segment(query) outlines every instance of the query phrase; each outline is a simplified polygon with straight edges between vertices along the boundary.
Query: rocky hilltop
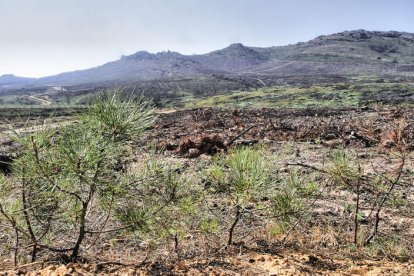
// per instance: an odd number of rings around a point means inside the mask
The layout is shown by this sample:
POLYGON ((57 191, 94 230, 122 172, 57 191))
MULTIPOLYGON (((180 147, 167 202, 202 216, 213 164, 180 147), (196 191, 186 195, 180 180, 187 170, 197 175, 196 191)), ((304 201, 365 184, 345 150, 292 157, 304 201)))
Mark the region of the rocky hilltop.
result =
POLYGON ((240 43, 233 44, 223 49, 200 55, 183 55, 179 53, 167 51, 154 54, 144 51, 140 51, 134 54, 122 57, 118 60, 90 69, 64 73, 38 79, 30 79, 14 77, 0 77, 0 85, 52 85, 56 86, 113 82, 120 83, 150 80, 192 78, 210 76, 214 74, 235 75, 248 75, 259 76, 263 75, 280 76, 339 75, 414 75, 414 34, 410 33, 391 31, 387 32, 377 31, 356 30, 321 36, 307 42, 301 42, 291 45, 260 48, 246 46, 240 43))

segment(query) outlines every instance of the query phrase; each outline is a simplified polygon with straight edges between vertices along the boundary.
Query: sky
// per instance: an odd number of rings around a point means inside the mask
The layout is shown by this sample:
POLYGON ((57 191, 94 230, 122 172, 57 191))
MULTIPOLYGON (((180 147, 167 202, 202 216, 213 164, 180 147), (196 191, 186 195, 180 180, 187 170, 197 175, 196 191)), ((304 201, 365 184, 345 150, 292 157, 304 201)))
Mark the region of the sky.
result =
POLYGON ((152 53, 169 50, 186 54, 200 54, 223 48, 232 43, 263 47, 285 45, 309 40, 321 35, 356 29, 405 31, 414 33, 414 0, 0 0, 0 74, 14 74, 19 76, 38 77, 97 66, 141 50, 146 50, 152 53))

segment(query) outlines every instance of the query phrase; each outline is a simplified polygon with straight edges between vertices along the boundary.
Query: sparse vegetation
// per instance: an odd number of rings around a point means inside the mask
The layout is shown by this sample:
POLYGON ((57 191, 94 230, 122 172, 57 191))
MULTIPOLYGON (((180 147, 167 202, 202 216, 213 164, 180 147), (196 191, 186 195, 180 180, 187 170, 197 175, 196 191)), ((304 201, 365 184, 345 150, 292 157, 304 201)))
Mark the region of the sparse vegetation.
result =
MULTIPOLYGON (((219 79, 204 79, 188 81, 172 81, 159 86, 149 83, 124 87, 124 92, 130 94, 141 94, 153 99, 154 104, 161 108, 173 108, 178 109, 207 107, 212 106, 234 108, 260 108, 264 107, 271 108, 332 108, 378 106, 412 106, 413 85, 409 84, 409 80, 386 79, 375 76, 363 78, 351 78, 330 83, 326 83, 322 80, 316 83, 292 84, 288 83, 282 84, 271 84, 264 86, 259 86, 254 83, 243 85, 219 79), (216 89, 212 90, 213 85, 216 89)), ((88 102, 101 88, 89 90, 82 90, 71 95, 58 93, 46 96, 53 107, 57 107, 62 110, 68 110, 74 104, 81 106, 88 102)), ((12 112, 14 108, 50 109, 50 106, 41 105, 38 101, 34 101, 31 93, 14 96, 3 92, 0 96, 2 107, 12 112)), ((38 98, 45 98, 45 92, 32 92, 38 98)))
MULTIPOLYGON (((413 225, 410 216, 414 201, 406 190, 414 174, 410 170, 413 143, 412 120, 409 110, 310 109, 288 110, 259 109, 243 110, 202 109, 163 114, 156 120, 150 103, 142 98, 132 99, 118 92, 95 98, 66 124, 41 123, 33 132, 18 131, 11 136, 20 145, 18 158, 13 161, 11 174, 0 177, 0 230, 0 254, 3 267, 21 266, 35 261, 86 262, 93 264, 96 271, 108 272, 114 266, 155 271, 161 267, 178 272, 203 271, 202 260, 259 254, 265 258, 288 251, 300 252, 310 258, 304 263, 309 270, 328 269, 324 255, 336 260, 355 255, 361 259, 374 257, 400 262, 412 260, 413 252, 408 242, 413 225), (320 263, 326 264, 325 268, 318 268, 320 263)), ((337 261, 331 262, 329 270, 344 269, 337 261)), ((337 84, 339 90, 353 89, 351 84, 337 84)), ((311 92, 319 91, 323 87, 310 87, 311 92)), ((254 257, 250 264, 260 261, 262 257, 254 257)), ((243 272, 251 271, 248 264, 243 272)), ((224 267, 232 261, 224 261, 224 267)))

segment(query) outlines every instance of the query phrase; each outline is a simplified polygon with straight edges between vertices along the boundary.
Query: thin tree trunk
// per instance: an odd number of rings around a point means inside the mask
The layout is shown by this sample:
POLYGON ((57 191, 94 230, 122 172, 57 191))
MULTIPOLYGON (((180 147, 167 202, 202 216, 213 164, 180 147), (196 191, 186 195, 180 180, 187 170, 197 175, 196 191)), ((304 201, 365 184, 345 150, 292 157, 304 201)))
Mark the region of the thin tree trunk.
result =
POLYGON ((80 220, 79 231, 78 238, 72 251, 71 257, 72 259, 76 259, 77 258, 79 254, 79 250, 85 236, 86 232, 86 215, 88 206, 88 202, 83 202, 82 204, 82 208, 80 220))
POLYGON ((174 236, 174 248, 177 255, 178 259, 180 259, 179 240, 178 233, 176 232, 174 236))
POLYGON ((31 262, 35 262, 37 254, 38 247, 37 246, 38 241, 36 237, 32 227, 28 210, 30 206, 29 205, 26 198, 26 182, 23 176, 22 183, 22 198, 23 210, 23 214, 27 229, 30 235, 31 239, 33 243, 31 257, 31 262))
POLYGON ((17 228, 15 227, 14 226, 16 241, 15 241, 14 258, 14 266, 17 267, 18 263, 18 252, 20 244, 19 236, 19 232, 17 228))
POLYGON ((241 207, 237 206, 235 219, 229 230, 229 236, 227 246, 230 246, 232 244, 233 240, 233 233, 236 226, 241 216, 240 208, 241 207))
POLYGON ((356 193, 357 197, 356 200, 356 204, 354 220, 355 229, 354 230, 354 242, 355 246, 358 246, 358 235, 359 225, 358 218, 360 199, 360 183, 359 179, 357 185, 356 189, 356 193))

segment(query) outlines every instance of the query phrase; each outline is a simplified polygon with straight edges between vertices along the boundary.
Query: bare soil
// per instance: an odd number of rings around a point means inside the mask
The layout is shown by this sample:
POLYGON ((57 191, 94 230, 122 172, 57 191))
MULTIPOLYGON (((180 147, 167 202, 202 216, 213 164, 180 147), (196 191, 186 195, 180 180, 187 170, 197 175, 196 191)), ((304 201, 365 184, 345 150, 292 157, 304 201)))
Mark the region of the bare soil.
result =
POLYGON ((19 275, 34 275, 54 276, 77 275, 287 275, 359 275, 364 276, 385 275, 412 275, 414 272, 414 263, 400 263, 384 260, 362 260, 336 259, 310 254, 292 252, 292 253, 277 254, 255 253, 243 253, 217 258, 183 260, 173 263, 165 263, 155 262, 149 263, 143 267, 137 268, 133 266, 119 263, 109 264, 84 264, 80 263, 64 265, 60 264, 50 264, 36 265, 29 267, 23 267, 15 271, 0 272, 0 276, 19 275))

